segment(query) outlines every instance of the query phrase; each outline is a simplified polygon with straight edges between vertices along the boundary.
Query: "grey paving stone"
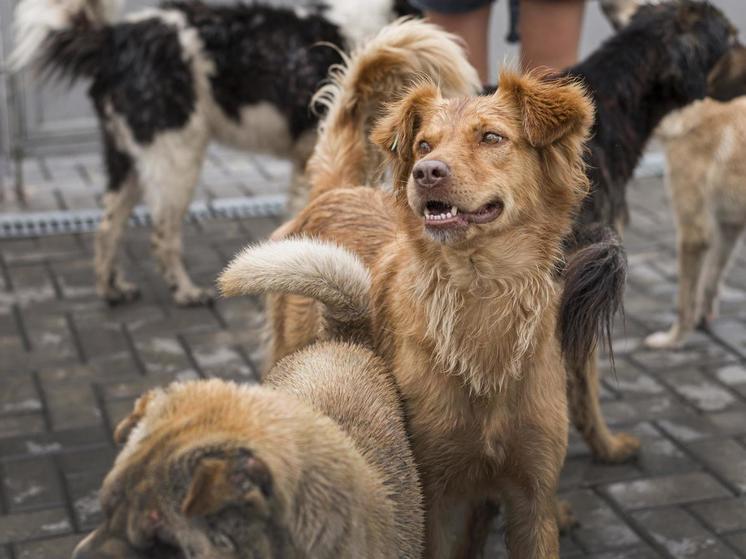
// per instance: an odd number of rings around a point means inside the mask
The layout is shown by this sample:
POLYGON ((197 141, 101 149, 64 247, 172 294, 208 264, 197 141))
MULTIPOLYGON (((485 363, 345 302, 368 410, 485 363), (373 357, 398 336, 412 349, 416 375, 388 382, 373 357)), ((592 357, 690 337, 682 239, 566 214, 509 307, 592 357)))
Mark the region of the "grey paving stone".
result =
POLYGON ((67 559, 71 554, 77 544, 82 539, 83 535, 70 535, 62 537, 53 538, 19 544, 15 546, 16 559, 67 559))
POLYGON ((687 446, 697 457, 719 476, 741 493, 746 493, 746 448, 732 439, 724 439, 720 440, 707 440, 694 442, 687 446))
POLYGON ((687 503, 705 499, 718 498, 730 496, 729 491, 712 476, 703 472, 693 472, 659 477, 655 477, 627 482, 621 482, 608 485, 605 489, 612 499, 625 509, 637 509, 655 506, 664 506, 687 503))
POLYGON ((581 490, 560 495, 568 501, 579 524, 572 532, 573 538, 577 540, 586 551, 595 552, 618 548, 626 548, 640 543, 640 539, 624 521, 601 499, 590 490, 581 490))
POLYGON ((690 514, 678 507, 668 509, 657 509, 634 513, 633 517, 639 526, 667 550, 670 555, 678 559, 692 558, 705 559, 736 559, 737 555, 713 534, 709 532, 690 514))
POLYGON ((736 549, 740 552, 742 556, 746 556, 746 531, 741 533, 735 534, 730 535, 725 538, 732 547, 736 549))
POLYGON ((58 507, 64 505, 64 497, 59 484, 59 477, 53 462, 47 458, 33 459, 7 463, 2 467, 3 479, 3 489, 10 512, 18 512, 32 509, 58 507))
POLYGON ((746 531, 746 497, 740 497, 736 498, 702 503, 696 503, 690 506, 690 510, 715 532, 719 533, 741 531, 746 531))
POLYGON ((52 508, 46 510, 18 513, 0 516, 0 544, 19 542, 66 534, 72 532, 72 525, 64 508, 52 508))
POLYGON ((699 410, 707 412, 722 411, 727 409, 737 403, 738 399, 729 391, 711 380, 700 371, 693 369, 684 369, 665 376, 672 388, 699 410))

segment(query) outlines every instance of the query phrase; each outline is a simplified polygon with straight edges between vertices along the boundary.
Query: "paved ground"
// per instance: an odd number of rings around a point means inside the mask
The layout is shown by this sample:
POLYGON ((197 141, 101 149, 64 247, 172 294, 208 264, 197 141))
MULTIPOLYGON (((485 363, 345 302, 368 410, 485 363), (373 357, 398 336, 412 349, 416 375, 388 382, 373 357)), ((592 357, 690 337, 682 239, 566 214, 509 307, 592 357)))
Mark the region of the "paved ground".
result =
MULTIPOLYGON (((258 334, 262 321, 259 302, 250 299, 221 301, 212 309, 175 309, 149 255, 147 229, 133 229, 128 236, 126 258, 130 276, 144 287, 144 300, 125 308, 109 309, 95 298, 92 282, 90 234, 0 242, 0 559, 62 559, 99 518, 96 490, 115 453, 110 431, 143 389, 177 379, 216 376, 254 382, 261 351, 258 334)), ((563 540, 563 557, 628 558, 746 558, 746 258, 741 254, 729 277, 721 317, 712 333, 698 335, 685 350, 655 353, 640 348, 641 336, 670 322, 675 283, 675 260, 671 220, 660 179, 644 179, 632 186, 632 224, 626 239, 631 261, 625 324, 616 328, 617 369, 605 376, 604 409, 614 427, 631 430, 644 438, 642 456, 636 463, 612 467, 593 463, 584 445, 574 436, 562 480, 561 495, 570 500, 582 525, 563 540)), ((96 163, 86 158, 31 163, 30 205, 36 209, 94 207, 100 181, 96 163)), ((242 244, 264 237, 277 223, 267 220, 190 222, 186 239, 188 264, 198 281, 207 285, 242 244)), ((271 190, 285 181, 287 168, 275 162, 215 153, 206 172, 203 196, 233 196, 271 190)), ((497 530, 489 557, 504 557, 497 530)), ((15 210, 15 201, 7 198, 0 211, 15 210)))

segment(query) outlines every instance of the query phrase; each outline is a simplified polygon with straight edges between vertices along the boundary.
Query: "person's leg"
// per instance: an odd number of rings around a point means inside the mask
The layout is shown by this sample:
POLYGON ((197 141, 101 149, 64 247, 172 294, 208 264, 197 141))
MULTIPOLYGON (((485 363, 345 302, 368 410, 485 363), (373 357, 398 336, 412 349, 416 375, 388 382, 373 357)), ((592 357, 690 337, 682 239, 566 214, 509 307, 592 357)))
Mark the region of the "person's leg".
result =
POLYGON ((521 0, 520 11, 521 59, 524 70, 540 67, 544 67, 555 70, 561 70, 577 62, 585 4, 585 0, 521 0))
POLYGON ((488 38, 490 14, 490 3, 488 2, 470 11, 456 13, 431 10, 425 9, 425 15, 430 21, 459 36, 463 39, 466 45, 470 62, 478 72, 483 84, 487 84, 489 79, 488 54, 488 38))

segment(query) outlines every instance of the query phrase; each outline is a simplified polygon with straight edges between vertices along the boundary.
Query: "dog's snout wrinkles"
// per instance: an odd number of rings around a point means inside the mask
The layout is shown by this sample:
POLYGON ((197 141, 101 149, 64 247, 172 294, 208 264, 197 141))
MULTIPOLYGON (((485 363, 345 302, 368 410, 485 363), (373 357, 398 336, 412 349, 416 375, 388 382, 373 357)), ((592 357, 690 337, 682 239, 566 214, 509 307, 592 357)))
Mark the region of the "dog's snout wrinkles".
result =
POLYGON ((413 170, 413 177, 417 185, 424 188, 432 188, 438 186, 444 185, 450 177, 451 173, 450 169, 446 163, 438 160, 425 160, 416 164, 413 170))

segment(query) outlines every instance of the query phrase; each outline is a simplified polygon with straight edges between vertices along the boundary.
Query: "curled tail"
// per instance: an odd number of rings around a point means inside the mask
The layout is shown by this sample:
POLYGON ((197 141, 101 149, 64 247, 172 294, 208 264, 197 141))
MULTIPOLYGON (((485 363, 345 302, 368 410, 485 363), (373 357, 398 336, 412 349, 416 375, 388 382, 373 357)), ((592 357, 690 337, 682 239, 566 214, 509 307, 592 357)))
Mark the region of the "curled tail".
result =
POLYGON ((444 96, 475 95, 481 87, 477 73, 470 65, 457 38, 432 24, 419 20, 401 19, 384 28, 371 40, 347 58, 345 65, 331 69, 331 83, 321 88, 314 98, 315 104, 326 109, 326 115, 321 126, 319 139, 308 167, 312 188, 312 197, 332 188, 367 184, 377 177, 376 172, 380 168, 381 158, 368 140, 368 133, 386 104, 398 100, 413 82, 426 78, 439 85, 444 96))
POLYGON ((369 301, 371 280, 368 270, 358 257, 351 252, 332 243, 306 238, 293 238, 285 240, 269 241, 248 247, 235 257, 218 279, 218 287, 224 296, 275 293, 292 294, 304 296, 317 300, 325 306, 326 333, 328 337, 366 343, 370 341, 369 301))
POLYGON ((117 16, 120 0, 22 0, 15 9, 14 24, 16 43, 10 58, 10 66, 15 72, 30 65, 43 72, 56 73, 67 76, 72 80, 93 74, 100 66, 99 60, 108 30, 107 25, 117 16))
POLYGON ((600 337, 611 351, 611 332, 614 315, 621 309, 626 278, 627 264, 626 254, 618 235, 609 227, 601 225, 592 225, 581 230, 574 240, 575 247, 570 247, 571 254, 564 271, 565 281, 560 310, 559 327, 562 350, 570 371, 585 371, 586 364, 600 337))

